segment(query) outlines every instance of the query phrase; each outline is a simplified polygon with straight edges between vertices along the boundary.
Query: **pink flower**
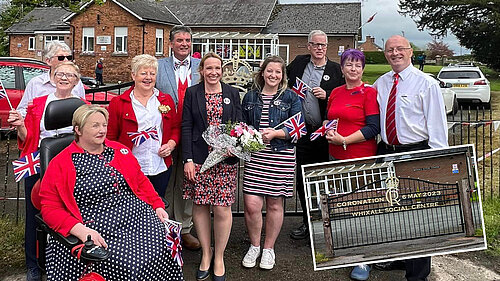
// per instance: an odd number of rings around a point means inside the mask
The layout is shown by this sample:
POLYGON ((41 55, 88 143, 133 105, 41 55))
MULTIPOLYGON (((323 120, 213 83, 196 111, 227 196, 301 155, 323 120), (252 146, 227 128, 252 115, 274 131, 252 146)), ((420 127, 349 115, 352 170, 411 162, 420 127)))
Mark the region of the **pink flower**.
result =
POLYGON ((242 127, 238 125, 239 126, 235 126, 236 133, 239 138, 243 133, 243 129, 242 127))

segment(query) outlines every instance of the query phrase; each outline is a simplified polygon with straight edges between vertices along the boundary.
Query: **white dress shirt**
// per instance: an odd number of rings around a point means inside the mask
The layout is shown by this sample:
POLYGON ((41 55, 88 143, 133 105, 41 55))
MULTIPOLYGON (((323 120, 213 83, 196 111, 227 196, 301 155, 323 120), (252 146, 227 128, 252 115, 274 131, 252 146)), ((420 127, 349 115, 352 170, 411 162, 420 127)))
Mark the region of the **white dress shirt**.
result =
MULTIPOLYGON (((26 86, 23 96, 20 102, 17 107, 17 111, 24 117, 26 116, 27 110, 28 105, 34 98, 44 96, 55 92, 56 88, 55 84, 50 81, 50 76, 48 72, 42 74, 31 79, 26 86)), ((77 96, 85 99, 85 90, 80 79, 77 85, 73 88, 72 93, 77 96)))
MULTIPOLYGON (((398 139, 401 144, 410 144, 428 140, 428 145, 432 148, 437 148, 448 147, 448 134, 446 114, 443 98, 439 85, 433 78, 417 69, 411 64, 399 74, 400 78, 397 87, 396 106, 395 113, 396 127, 398 139)), ((378 93, 377 98, 380 109, 381 135, 383 141, 388 144, 385 124, 388 99, 393 83, 394 71, 391 71, 378 78, 374 85, 378 93)))
POLYGON ((187 66, 183 65, 176 69, 175 66, 176 63, 180 63, 182 61, 178 60, 175 56, 173 56, 174 70, 176 78, 176 82, 178 83, 179 79, 183 82, 187 79, 188 79, 188 87, 191 86, 191 65, 190 56, 189 56, 184 60, 187 60, 188 64, 187 66))
POLYGON ((141 167, 141 171, 146 175, 150 176, 157 175, 167 170, 167 167, 163 158, 158 155, 158 152, 161 146, 162 136, 162 117, 158 108, 160 105, 158 98, 159 90, 155 88, 153 94, 150 98, 145 107, 135 98, 133 90, 130 94, 132 105, 138 124, 138 131, 144 131, 152 127, 156 126, 158 134, 158 141, 150 138, 138 146, 133 145, 132 152, 137 159, 141 167))

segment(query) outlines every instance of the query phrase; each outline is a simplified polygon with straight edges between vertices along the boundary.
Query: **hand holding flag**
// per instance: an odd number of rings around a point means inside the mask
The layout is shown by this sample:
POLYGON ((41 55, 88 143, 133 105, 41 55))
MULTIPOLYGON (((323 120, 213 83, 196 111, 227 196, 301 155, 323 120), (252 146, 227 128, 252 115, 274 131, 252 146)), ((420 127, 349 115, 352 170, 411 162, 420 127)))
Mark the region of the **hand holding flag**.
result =
POLYGON ((298 139, 300 139, 302 136, 307 134, 307 130, 305 124, 304 119, 301 112, 299 112, 283 122, 277 126, 275 128, 283 124, 284 126, 287 130, 292 139, 292 143, 296 143, 298 139))
POLYGON ((338 120, 339 119, 335 119, 329 121, 318 129, 310 135, 310 140, 312 141, 316 139, 321 136, 325 136, 328 131, 333 130, 337 130, 338 120))

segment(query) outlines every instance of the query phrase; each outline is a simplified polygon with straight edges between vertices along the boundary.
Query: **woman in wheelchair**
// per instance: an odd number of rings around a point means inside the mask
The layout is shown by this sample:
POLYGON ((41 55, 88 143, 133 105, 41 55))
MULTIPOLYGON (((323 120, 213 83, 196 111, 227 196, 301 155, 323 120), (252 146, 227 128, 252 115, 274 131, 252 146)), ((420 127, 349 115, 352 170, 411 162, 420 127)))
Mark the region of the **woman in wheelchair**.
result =
MULTIPOLYGON (((62 62, 54 68, 52 79, 56 86, 56 91, 48 95, 35 98, 28 106, 25 119, 17 110, 10 110, 8 120, 9 124, 16 128, 17 132, 19 148, 22 150, 21 157, 37 152, 42 139, 64 133, 72 133, 72 127, 68 126, 57 130, 47 130, 43 121, 45 117, 45 110, 47 105, 52 101, 70 98, 80 98, 72 92, 73 88, 78 84, 80 76, 78 67, 73 62, 62 62)), ((26 209, 25 242, 26 260, 28 271, 28 281, 35 280, 41 280, 39 272, 36 263, 36 229, 35 216, 38 212, 31 203, 30 197, 33 187, 40 177, 36 174, 25 178, 25 185, 26 209)))
POLYGON ((78 280, 82 273, 91 271, 100 274, 107 280, 184 280, 181 268, 168 252, 165 226, 162 222, 169 217, 164 208, 164 204, 145 175, 141 171, 139 164, 129 149, 117 142, 106 140, 108 114, 106 110, 96 105, 83 105, 75 111, 72 122, 76 139, 51 161, 43 178, 39 194, 41 199, 41 213, 44 220, 51 228, 65 236, 72 234, 84 242, 89 234, 95 244, 107 248, 111 253, 110 259, 92 264, 88 268, 71 255, 69 250, 50 237, 47 248, 46 264, 48 280, 78 280))

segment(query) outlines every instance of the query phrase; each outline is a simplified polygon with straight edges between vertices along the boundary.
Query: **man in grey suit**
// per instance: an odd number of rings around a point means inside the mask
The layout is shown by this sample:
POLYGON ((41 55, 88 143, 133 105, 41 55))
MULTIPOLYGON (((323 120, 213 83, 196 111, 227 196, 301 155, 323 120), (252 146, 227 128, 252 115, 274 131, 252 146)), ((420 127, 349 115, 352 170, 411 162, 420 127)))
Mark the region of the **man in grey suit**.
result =
MULTIPOLYGON (((198 83, 200 78, 198 70, 200 59, 191 57, 191 46, 192 32, 189 27, 180 25, 175 25, 170 32, 169 40, 173 55, 159 60, 158 74, 157 75, 156 86, 161 92, 168 93, 173 99, 176 104, 178 113, 182 116, 182 109, 186 88, 190 86, 198 83)), ((184 174, 181 146, 177 143, 177 147, 173 154, 173 165, 169 168, 173 169, 166 193, 166 198, 170 204, 167 210, 170 215, 176 220, 182 222, 182 240, 185 247, 192 250, 196 250, 202 248, 198 239, 190 234, 193 225, 192 220, 192 208, 193 204, 192 200, 184 200, 182 197, 182 189, 184 174)))

